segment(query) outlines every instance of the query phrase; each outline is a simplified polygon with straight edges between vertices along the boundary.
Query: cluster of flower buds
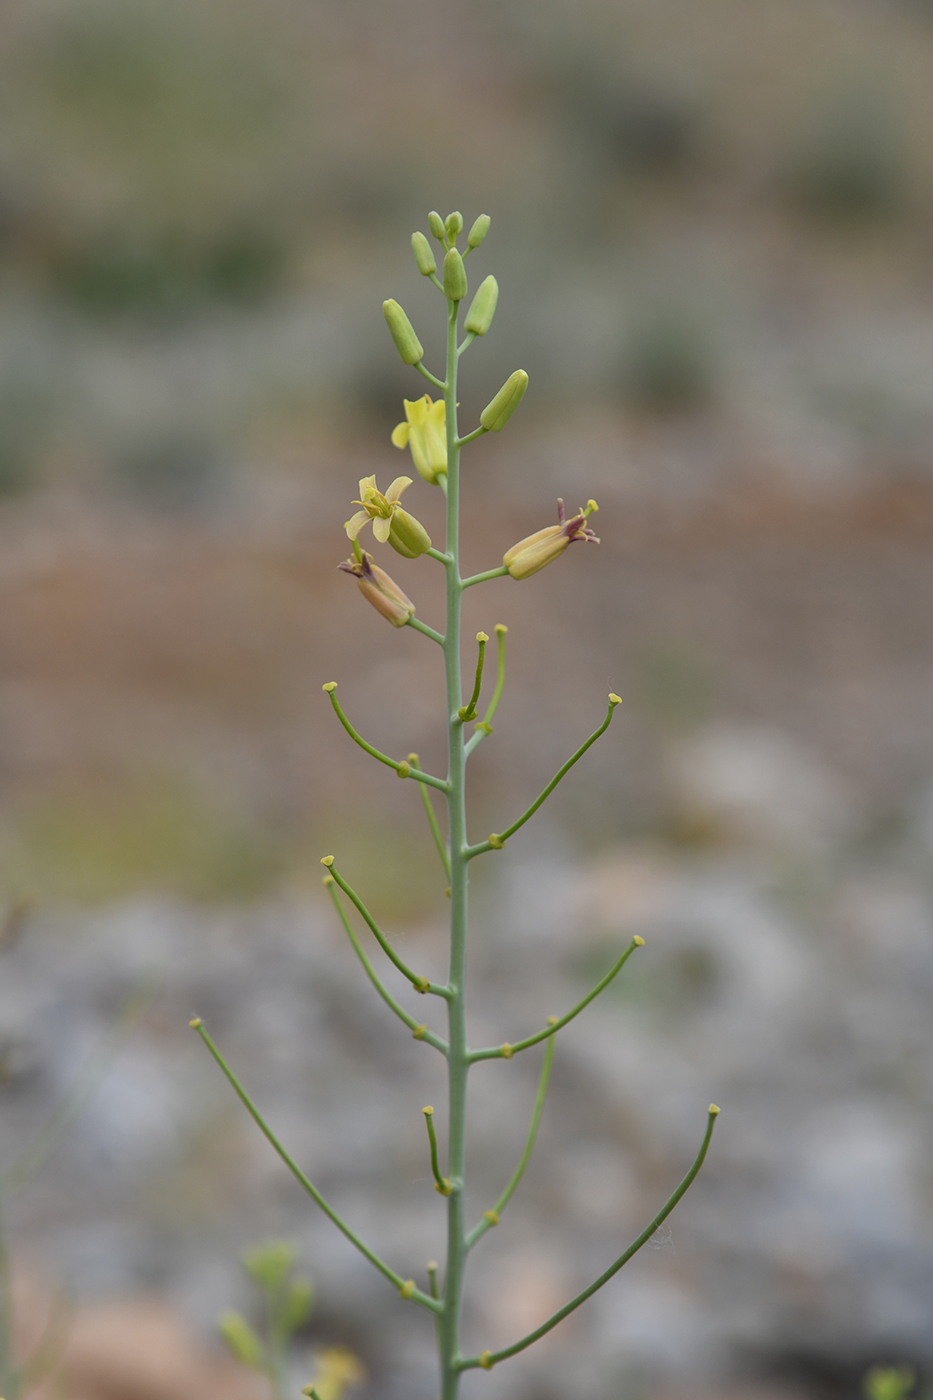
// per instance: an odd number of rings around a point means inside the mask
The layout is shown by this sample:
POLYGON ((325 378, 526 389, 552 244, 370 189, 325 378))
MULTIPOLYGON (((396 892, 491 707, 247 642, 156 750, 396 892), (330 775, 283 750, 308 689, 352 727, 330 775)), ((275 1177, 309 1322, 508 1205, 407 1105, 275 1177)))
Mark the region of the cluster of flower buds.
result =
MULTIPOLYGON (((384 494, 377 489, 374 475, 360 480, 360 508, 345 525, 355 556, 338 567, 355 576, 365 597, 397 627, 403 626, 414 616, 414 605, 383 570, 374 565, 357 541, 361 529, 371 521, 375 540, 388 544, 405 558, 417 558, 432 548, 430 537, 420 522, 402 508, 398 501, 413 479, 398 476, 384 494)), ((429 238, 419 230, 411 235, 412 252, 419 272, 443 290, 448 300, 458 303, 466 298, 468 290, 464 258, 483 243, 490 226, 489 215, 480 215, 469 230, 463 255, 456 246, 465 226, 462 215, 455 211, 444 219, 434 210, 427 216, 430 232, 444 250, 441 273, 429 238)), ((404 400, 405 419, 392 430, 391 441, 400 450, 408 449, 419 476, 428 484, 446 486, 449 459, 445 400, 434 401, 427 394, 413 401, 404 400)), ((586 521, 598 507, 593 499, 568 521, 562 500, 558 502, 558 522, 518 542, 503 556, 503 570, 515 579, 527 578, 557 558, 574 541, 600 542, 586 521)), ((513 372, 480 414, 480 428, 474 432, 500 432, 519 406, 528 386, 528 373, 520 369, 513 372)), ((383 302, 384 315, 401 360, 438 384, 421 364, 424 349, 409 319, 397 300, 383 302)), ((489 274, 476 291, 463 324, 469 340, 490 330, 498 299, 498 281, 489 274)))

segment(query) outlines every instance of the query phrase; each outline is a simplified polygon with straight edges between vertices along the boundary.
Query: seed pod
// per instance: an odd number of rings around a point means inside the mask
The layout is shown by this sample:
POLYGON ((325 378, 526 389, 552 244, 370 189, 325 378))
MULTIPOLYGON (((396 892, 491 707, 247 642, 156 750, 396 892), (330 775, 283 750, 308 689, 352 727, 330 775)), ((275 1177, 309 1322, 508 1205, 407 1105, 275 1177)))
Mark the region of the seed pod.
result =
POLYGON ((498 285, 494 276, 490 275, 481 284, 472 302, 464 324, 466 331, 482 337, 489 329, 496 307, 498 295, 498 285))
POLYGON ((443 280, 445 294, 450 299, 458 302, 467 296, 467 280, 462 258, 457 248, 451 248, 444 257, 443 280))
POLYGON ((469 248, 474 248, 479 246, 485 238, 488 232, 491 221, 490 216, 482 214, 475 221, 468 235, 468 244, 469 248))
POLYGON ((453 212, 446 217, 445 226, 449 241, 454 244, 463 227, 463 220, 461 212, 453 212))
POLYGON ((523 370, 516 370, 507 380, 481 414, 480 419, 482 426, 488 430, 496 432, 502 429, 520 404, 528 385, 528 374, 523 370))
POLYGON ((415 260, 419 270, 424 277, 436 272, 436 261, 426 237, 420 231, 412 234, 411 243, 415 260))
POLYGON ((383 311, 394 342, 404 364, 415 365, 423 358, 423 348, 405 312, 395 300, 390 299, 383 302, 383 311))
POLYGON ((429 227, 432 234, 435 238, 442 242, 445 240, 446 232, 444 222, 436 211, 432 211, 428 217, 429 227))

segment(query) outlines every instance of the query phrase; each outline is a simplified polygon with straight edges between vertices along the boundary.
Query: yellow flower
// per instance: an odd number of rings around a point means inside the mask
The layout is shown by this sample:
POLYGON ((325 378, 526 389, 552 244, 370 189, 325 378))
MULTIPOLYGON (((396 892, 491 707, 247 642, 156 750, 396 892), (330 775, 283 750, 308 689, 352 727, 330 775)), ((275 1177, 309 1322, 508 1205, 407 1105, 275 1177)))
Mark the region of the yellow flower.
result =
POLYGON ((356 577, 360 591, 371 604, 397 628, 406 625, 415 611, 415 606, 388 574, 372 562, 372 556, 365 552, 355 543, 355 555, 341 564, 337 568, 356 577))
POLYGON ((358 1357, 349 1348, 343 1347, 325 1349, 317 1355, 317 1368, 313 1386, 320 1400, 341 1400, 347 1388, 366 1379, 366 1371, 358 1357))
POLYGON ((387 542, 399 553, 408 558, 417 558, 431 547, 431 540, 424 528, 415 518, 402 509, 398 503, 400 495, 413 483, 411 478, 399 477, 392 482, 385 495, 377 490, 374 475, 360 480, 360 500, 353 503, 363 506, 344 526, 351 541, 355 541, 361 529, 372 519, 374 536, 381 543, 387 542))
POLYGON ((520 541, 509 549, 503 557, 503 562, 512 577, 516 579, 525 579, 559 557, 572 542, 579 540, 599 543, 599 539, 586 523, 589 515, 599 508, 593 499, 570 520, 565 520, 564 502, 558 499, 558 524, 543 529, 520 541))
POLYGON ((400 450, 408 446, 415 466, 422 478, 430 484, 438 484, 438 477, 447 473, 446 417, 444 400, 434 402, 426 393, 420 400, 412 401, 403 400, 407 420, 398 424, 391 434, 391 441, 400 450))

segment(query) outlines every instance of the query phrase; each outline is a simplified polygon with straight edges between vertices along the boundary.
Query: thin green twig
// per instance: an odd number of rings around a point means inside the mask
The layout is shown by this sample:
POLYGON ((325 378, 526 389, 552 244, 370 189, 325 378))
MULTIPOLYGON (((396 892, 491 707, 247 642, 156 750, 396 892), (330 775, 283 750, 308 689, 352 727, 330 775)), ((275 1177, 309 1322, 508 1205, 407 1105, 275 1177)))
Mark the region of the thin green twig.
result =
POLYGON ((523 826, 538 809, 566 774, 605 731, 611 722, 614 710, 621 701, 615 694, 610 694, 607 714, 605 720, 561 768, 530 807, 510 826, 501 833, 493 833, 488 840, 467 848, 464 854, 467 860, 492 849, 501 849, 505 842, 523 826))
POLYGON ((457 1369, 464 1370, 480 1367, 489 1369, 498 1362, 520 1352, 543 1336, 597 1291, 623 1267, 653 1235, 678 1203, 698 1174, 706 1155, 719 1109, 711 1104, 706 1132, 699 1152, 691 1168, 666 1203, 646 1228, 629 1247, 596 1281, 585 1289, 538 1328, 519 1341, 495 1353, 487 1351, 476 1357, 461 1359, 457 1369))
MULTIPOLYGON (((419 785, 423 802, 435 843, 447 876, 448 885, 450 881, 450 856, 445 842, 441 833, 437 819, 427 788, 423 785, 419 785)), ((412 753, 406 758, 413 770, 419 768, 419 755, 412 753)))
POLYGON ((453 1188, 451 1181, 441 1173, 439 1164, 437 1139, 433 1121, 434 1110, 432 1106, 426 1106, 423 1111, 428 1135, 431 1165, 434 1178, 435 1189, 443 1196, 448 1197, 452 1194, 453 1188))
POLYGON ((579 1014, 611 983, 635 949, 644 945, 644 939, 637 935, 616 962, 597 984, 570 1011, 560 1018, 552 1017, 546 1028, 516 1043, 472 1051, 470 1055, 471 1062, 499 1058, 511 1058, 513 1054, 524 1050, 553 1036, 579 1014))
POLYGON ((347 718, 335 696, 336 682, 328 682, 321 688, 327 693, 336 714, 347 733, 363 750, 379 761, 395 770, 398 776, 405 778, 415 776, 417 781, 428 784, 446 792, 447 788, 446 782, 419 769, 414 775, 407 761, 397 761, 384 754, 362 739, 347 718))
MULTIPOLYGON (((499 577, 508 575, 509 571, 505 564, 497 567, 464 579, 461 583, 461 589, 465 589, 479 583, 499 577)), ((467 442, 471 439, 467 437, 463 442, 467 442)))
POLYGON ((465 756, 468 757, 487 734, 492 732, 491 722, 502 696, 505 680, 505 639, 508 629, 506 625, 500 623, 495 626, 497 641, 497 681, 491 700, 484 717, 465 746, 465 756))
POLYGON ((385 935, 378 926, 360 898, 335 867, 332 857, 324 857, 321 863, 326 865, 338 885, 351 900, 396 968, 409 980, 416 991, 423 994, 429 993, 449 999, 452 994, 449 987, 433 983, 427 978, 413 972, 398 955, 385 935))
POLYGON ((485 648, 489 638, 485 632, 479 632, 476 637, 478 648, 478 654, 473 691, 467 705, 459 709, 459 718, 464 722, 470 722, 476 718, 476 706, 481 690, 484 666, 485 648))
POLYGON ((431 372, 426 369, 422 362, 418 362, 414 367, 420 373, 436 387, 443 392, 446 387, 443 381, 434 376, 431 372))
POLYGON ((444 643, 444 636, 412 615, 408 619, 406 625, 425 635, 443 647, 444 643))
POLYGON ((507 1186, 491 1211, 484 1212, 483 1217, 466 1238, 467 1247, 471 1248, 488 1230, 499 1223, 499 1218, 515 1191, 526 1169, 534 1147, 543 1110, 551 1069, 555 1045, 554 1039, 549 1039, 545 1048, 543 1064, 531 1122, 523 1154, 515 1171, 507 1186))
POLYGON ((200 1018, 195 1018, 190 1024, 198 1033, 253 1120, 282 1160, 309 1195, 345 1236, 402 1295, 436 1313, 440 1310, 436 1301, 397 1274, 364 1243, 328 1203, 306 1175, 297 1165, 263 1118, 206 1030, 200 1018))
POLYGON ((447 1043, 416 1020, 392 996, 384 986, 376 973, 360 943, 343 907, 335 888, 336 882, 332 874, 324 876, 324 881, 346 932, 361 963, 376 990, 386 1003, 412 1032, 416 1039, 425 1041, 446 1056, 447 1052, 447 1043))

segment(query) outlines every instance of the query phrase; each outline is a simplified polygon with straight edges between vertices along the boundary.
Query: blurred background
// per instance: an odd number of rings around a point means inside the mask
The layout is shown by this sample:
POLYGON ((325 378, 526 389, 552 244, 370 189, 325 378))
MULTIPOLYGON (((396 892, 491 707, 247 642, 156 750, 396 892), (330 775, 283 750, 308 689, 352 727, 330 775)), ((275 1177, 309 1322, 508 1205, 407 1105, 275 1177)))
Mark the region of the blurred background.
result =
MULTIPOLYGON (((440 976, 446 900, 417 793, 348 744, 319 688, 336 678, 346 710, 372 743, 442 766, 441 671, 429 641, 388 627, 337 569, 358 477, 411 471, 388 434, 425 384, 394 355, 380 302, 399 299, 439 369, 443 313, 407 246, 431 209, 493 216, 488 240, 466 265, 473 286, 494 271, 501 295, 493 331, 462 360, 461 423, 468 427, 506 375, 521 364, 532 384, 518 417, 465 456, 465 569, 492 568, 512 542, 594 495, 601 547, 573 550, 529 583, 498 580, 467 595, 466 631, 509 624, 508 684, 494 729, 470 766, 474 835, 504 826, 602 718, 607 689, 624 697, 611 729, 524 832, 474 867, 473 1039, 517 1040, 580 997, 636 931, 647 943, 611 991, 561 1037, 537 1154, 501 1228, 477 1247, 466 1333, 471 1350, 508 1345, 604 1269, 664 1201, 697 1149, 710 1099, 724 1109, 707 1167, 657 1242, 539 1348, 463 1383, 465 1400, 848 1400, 868 1367, 897 1360, 933 1372, 933 141, 933 6, 926 0, 383 0, 8 0, 0 16, 0 886, 13 918, 0 981, 0 1109, 7 1165, 67 1098, 77 1073, 140 986, 157 990, 92 1079, 97 1090, 5 1214, 23 1336, 61 1294, 72 1302, 56 1393, 96 1400, 170 1400, 263 1393, 223 1362, 214 1323, 225 1307, 255 1308, 237 1256, 264 1236, 292 1237, 317 1285, 317 1307, 294 1352, 296 1387, 310 1379, 313 1347, 349 1345, 367 1367, 358 1400, 433 1396, 432 1332, 315 1212, 247 1120, 186 1021, 201 1014, 314 1181, 406 1278, 443 1250, 443 1207, 432 1191, 420 1107, 444 1101, 439 1059, 382 1014, 321 891, 319 856, 332 851, 412 963, 440 976)), ((513 1169, 531 1109, 539 1063, 528 1056, 474 1071, 472 1211, 491 1205, 513 1169)), ((388 566, 430 624, 443 620, 437 565, 392 557, 388 566)), ((439 536, 441 494, 416 480, 405 503, 439 536)))

